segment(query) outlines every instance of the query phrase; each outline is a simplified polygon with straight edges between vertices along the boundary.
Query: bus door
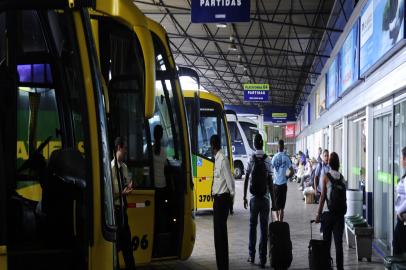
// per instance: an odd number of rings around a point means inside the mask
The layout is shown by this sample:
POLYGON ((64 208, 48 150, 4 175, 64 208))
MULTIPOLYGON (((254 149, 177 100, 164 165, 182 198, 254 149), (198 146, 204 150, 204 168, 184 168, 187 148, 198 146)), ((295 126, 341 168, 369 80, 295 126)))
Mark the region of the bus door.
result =
MULTIPOLYGON (((161 126, 163 130, 163 137, 161 141, 161 146, 166 156, 168 162, 165 165, 164 172, 159 172, 157 168, 154 169, 154 186, 156 190, 156 199, 154 248, 153 255, 154 258, 171 257, 180 257, 181 245, 183 238, 183 227, 185 198, 187 182, 187 173, 184 163, 184 148, 181 138, 188 132, 181 133, 181 121, 179 100, 175 81, 176 72, 170 65, 163 43, 156 34, 152 33, 154 43, 156 67, 156 83, 155 114, 149 121, 152 138, 157 125, 161 126), (157 179, 155 173, 160 175, 161 179, 157 179)), ((155 150, 154 148, 151 155, 155 156, 155 150)))
MULTIPOLYGON (((140 44, 135 33, 125 26, 107 17, 97 17, 101 67, 103 76, 108 86, 109 104, 108 121, 111 150, 114 150, 114 139, 120 136, 126 139, 128 150, 125 162, 128 168, 128 176, 133 183, 135 189, 126 198, 128 207, 127 211, 134 253, 135 263, 140 264, 145 264, 151 261, 153 243, 154 239, 154 224, 155 192, 153 188, 151 161, 151 149, 150 134, 147 121, 144 112, 144 63, 140 44)), ((124 266, 123 258, 120 254, 120 265, 124 266)), ((119 207, 119 203, 115 203, 115 207, 119 207)))
MULTIPOLYGON (((79 46, 78 39, 83 37, 83 17, 79 16, 79 12, 61 8, 57 11, 48 9, 0 12, 0 83, 1 87, 0 134, 0 202, 0 268, 9 270, 26 269, 88 269, 90 243, 95 240, 92 234, 93 210, 91 201, 93 189, 92 170, 94 158, 90 150, 88 109, 85 99, 85 86, 83 78, 92 76, 82 68, 81 55, 87 46, 79 46), (7 250, 7 262, 3 258, 7 250)), ((106 267, 112 267, 112 244, 110 254, 103 254, 106 259, 106 267)), ((114 226, 114 218, 110 224, 102 224, 114 226)), ((107 209, 113 208, 105 203, 107 209)), ((97 140, 97 134, 92 138, 97 140)))
POLYGON ((195 186, 195 203, 196 209, 211 209, 213 206, 213 198, 211 194, 212 184, 213 180, 214 160, 210 145, 210 137, 215 134, 219 134, 220 136, 222 146, 225 156, 229 157, 228 137, 226 131, 224 116, 222 112, 222 109, 220 104, 210 101, 200 99, 200 115, 196 131, 197 131, 197 152, 194 157, 194 164, 196 171, 195 186))

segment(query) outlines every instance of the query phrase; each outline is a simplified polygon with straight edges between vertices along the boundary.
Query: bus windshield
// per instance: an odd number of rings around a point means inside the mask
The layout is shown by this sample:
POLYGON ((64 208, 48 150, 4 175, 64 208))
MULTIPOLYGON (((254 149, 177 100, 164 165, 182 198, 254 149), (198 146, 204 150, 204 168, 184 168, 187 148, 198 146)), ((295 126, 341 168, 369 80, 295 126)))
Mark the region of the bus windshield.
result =
POLYGON ((253 144, 254 139, 256 134, 259 134, 259 132, 256 125, 252 123, 246 122, 240 122, 240 124, 243 130, 250 147, 252 148, 250 149, 254 149, 253 144))
POLYGON ((220 105, 214 102, 206 100, 201 100, 200 105, 200 118, 198 126, 197 134, 198 150, 198 154, 209 159, 214 158, 211 151, 210 142, 210 137, 215 134, 220 134, 222 150, 223 150, 225 156, 228 156, 229 151, 228 147, 228 143, 226 129, 226 123, 222 113, 222 109, 220 105))

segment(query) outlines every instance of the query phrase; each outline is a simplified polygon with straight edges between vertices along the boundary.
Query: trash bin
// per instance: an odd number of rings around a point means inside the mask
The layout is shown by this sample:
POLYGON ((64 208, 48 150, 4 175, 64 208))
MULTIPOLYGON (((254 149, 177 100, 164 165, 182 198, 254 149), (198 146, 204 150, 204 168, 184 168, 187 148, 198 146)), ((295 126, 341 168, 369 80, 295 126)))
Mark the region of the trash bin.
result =
POLYGON ((373 229, 373 227, 356 227, 354 228, 356 241, 356 245, 357 257, 358 261, 362 261, 362 258, 366 258, 368 262, 371 262, 372 252, 373 229))
POLYGON ((362 216, 363 214, 363 194, 361 190, 355 189, 348 189, 346 193, 347 201, 347 211, 346 216, 353 216, 358 215, 362 216))

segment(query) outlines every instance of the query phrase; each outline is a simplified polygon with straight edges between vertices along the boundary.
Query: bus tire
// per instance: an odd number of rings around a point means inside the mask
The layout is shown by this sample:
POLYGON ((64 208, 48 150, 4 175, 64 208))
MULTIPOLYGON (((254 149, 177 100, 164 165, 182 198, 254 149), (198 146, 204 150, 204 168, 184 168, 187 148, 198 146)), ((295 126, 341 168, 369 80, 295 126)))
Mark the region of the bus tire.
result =
POLYGON ((243 165, 240 161, 236 161, 234 164, 234 175, 235 179, 241 179, 244 171, 243 165))

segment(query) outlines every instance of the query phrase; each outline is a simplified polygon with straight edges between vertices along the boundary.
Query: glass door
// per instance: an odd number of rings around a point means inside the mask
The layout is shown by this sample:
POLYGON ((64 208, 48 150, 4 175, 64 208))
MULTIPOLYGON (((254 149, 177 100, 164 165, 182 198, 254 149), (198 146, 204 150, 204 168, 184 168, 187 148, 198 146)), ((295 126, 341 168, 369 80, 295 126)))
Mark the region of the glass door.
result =
POLYGON ((366 122, 364 117, 359 117, 349 121, 348 128, 349 126, 348 155, 348 182, 349 188, 354 189, 361 189, 362 186, 365 180, 365 172, 366 150, 366 133, 365 135, 366 122))
POLYGON ((393 161, 392 136, 392 114, 385 114, 374 119, 374 223, 375 237, 380 248, 386 253, 390 254, 393 231, 393 195, 392 172, 393 161))

